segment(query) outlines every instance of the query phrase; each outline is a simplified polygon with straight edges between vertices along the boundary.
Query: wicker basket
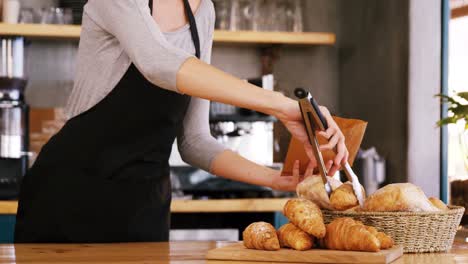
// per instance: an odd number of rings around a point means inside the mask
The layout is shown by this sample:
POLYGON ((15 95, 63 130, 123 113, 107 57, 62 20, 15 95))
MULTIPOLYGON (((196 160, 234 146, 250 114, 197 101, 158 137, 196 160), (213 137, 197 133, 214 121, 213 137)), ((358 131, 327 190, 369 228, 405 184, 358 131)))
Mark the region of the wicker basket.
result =
POLYGON ((397 245, 402 245, 405 252, 419 253, 426 252, 438 252, 450 250, 459 225, 465 209, 459 206, 449 206, 450 210, 439 212, 353 212, 331 211, 323 210, 325 223, 330 223, 333 219, 341 217, 350 217, 356 220, 362 221, 364 224, 372 226, 392 237, 397 245))

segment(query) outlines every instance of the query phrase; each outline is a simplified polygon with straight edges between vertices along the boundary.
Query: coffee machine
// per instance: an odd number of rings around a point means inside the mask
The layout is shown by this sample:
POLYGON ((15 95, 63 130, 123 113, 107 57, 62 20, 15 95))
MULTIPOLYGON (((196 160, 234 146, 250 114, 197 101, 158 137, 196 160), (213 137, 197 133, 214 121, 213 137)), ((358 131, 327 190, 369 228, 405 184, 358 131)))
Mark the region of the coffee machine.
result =
POLYGON ((24 92, 27 82, 24 76, 24 39, 21 37, 6 37, 0 39, 1 60, 0 69, 0 199, 13 199, 17 198, 21 180, 25 173, 28 167, 29 116, 29 108, 24 99, 24 92))

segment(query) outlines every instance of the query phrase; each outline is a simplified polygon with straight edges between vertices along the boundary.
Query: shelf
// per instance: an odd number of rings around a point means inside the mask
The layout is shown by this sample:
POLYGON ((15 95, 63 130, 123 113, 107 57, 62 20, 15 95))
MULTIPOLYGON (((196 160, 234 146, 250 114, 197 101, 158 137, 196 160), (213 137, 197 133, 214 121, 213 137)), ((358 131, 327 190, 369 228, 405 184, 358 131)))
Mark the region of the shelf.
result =
POLYGON ((336 39, 335 34, 331 33, 311 32, 295 33, 297 32, 266 32, 244 31, 220 31, 216 30, 214 36, 214 42, 221 43, 267 44, 278 44, 301 45, 334 45, 336 39))
POLYGON ((71 25, 55 25, 33 24, 10 24, 0 23, 0 36, 22 36, 30 38, 36 38, 59 39, 79 39, 81 31, 81 26, 71 25))
MULTIPOLYGON (((301 45, 333 45, 335 42, 335 34, 331 33, 309 32, 300 33, 286 32, 265 32, 243 31, 224 31, 216 30, 214 36, 214 42, 219 43, 262 44, 278 44, 301 45)), ((5 36, 23 36, 29 38, 62 39, 79 39, 82 27, 74 25, 54 25, 32 24, 8 24, 0 23, 0 35, 5 36)))
MULTIPOLYGON (((171 206, 171 213, 221 213, 244 212, 271 212, 282 211, 284 205, 288 199, 284 198, 272 198, 270 199, 222 199, 200 200, 181 200, 173 199, 171 206)), ((17 210, 18 205, 17 201, 0 201, 0 215, 15 215, 17 210)))

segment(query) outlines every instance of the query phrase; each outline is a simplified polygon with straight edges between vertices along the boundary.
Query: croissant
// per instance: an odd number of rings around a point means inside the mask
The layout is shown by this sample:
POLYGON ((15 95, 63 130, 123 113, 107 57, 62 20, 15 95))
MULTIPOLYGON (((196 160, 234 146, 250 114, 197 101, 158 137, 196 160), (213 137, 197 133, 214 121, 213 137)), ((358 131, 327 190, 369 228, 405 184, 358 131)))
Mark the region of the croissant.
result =
POLYGON ((326 229, 325 226, 321 210, 316 204, 311 201, 305 199, 295 198, 297 199, 292 199, 287 202, 284 207, 283 210, 284 215, 289 219, 289 221, 305 232, 317 238, 321 238, 325 236, 326 229))
POLYGON ((365 228, 366 227, 360 222, 347 217, 343 218, 337 218, 327 225, 326 230, 326 234, 323 242, 326 248, 336 250, 361 251, 376 252, 380 250, 381 245, 379 239, 365 228))
POLYGON ((375 228, 371 226, 365 226, 368 231, 375 236, 379 240, 380 244, 380 249, 387 249, 393 247, 394 243, 393 239, 389 236, 382 232, 377 232, 379 231, 375 228))
MULTIPOLYGON (((331 206, 329 198, 327 194, 321 177, 317 175, 313 175, 304 179, 302 182, 297 185, 296 190, 298 197, 313 201, 315 203, 321 208, 326 209, 333 210, 335 209, 331 206)), ((332 189, 333 190, 337 189, 342 183, 338 180, 332 177, 327 177, 332 189)))
MULTIPOLYGON (((330 203, 333 208, 340 211, 346 210, 356 206, 360 204, 354 192, 353 187, 351 182, 346 182, 333 191, 330 196, 330 203)), ((364 189, 361 185, 361 187, 364 194, 364 189)))
POLYGON ((445 203, 444 203, 439 199, 434 197, 430 197, 429 200, 432 204, 433 205, 439 209, 442 210, 447 210, 449 209, 445 203))
POLYGON ((245 247, 250 249, 269 250, 279 250, 280 246, 276 231, 274 227, 270 224, 265 222, 254 222, 247 227, 243 232, 243 243, 245 247))
POLYGON ((440 211, 440 209, 434 206, 425 195, 423 191, 418 187, 410 183, 397 183, 395 184, 390 184, 378 190, 367 198, 364 204, 363 211, 440 211))
POLYGON ((288 223, 284 225, 277 231, 280 244, 281 247, 287 247, 292 248, 296 250, 307 250, 312 248, 314 243, 314 238, 291 223, 288 223))

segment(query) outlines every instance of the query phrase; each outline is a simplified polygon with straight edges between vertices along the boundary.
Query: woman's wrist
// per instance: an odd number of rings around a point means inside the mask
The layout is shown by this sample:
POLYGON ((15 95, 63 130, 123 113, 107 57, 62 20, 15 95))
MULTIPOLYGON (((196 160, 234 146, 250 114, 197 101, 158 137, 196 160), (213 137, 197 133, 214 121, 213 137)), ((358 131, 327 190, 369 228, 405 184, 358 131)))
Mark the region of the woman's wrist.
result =
POLYGON ((278 190, 278 186, 276 186, 275 181, 281 174, 281 171, 268 168, 269 170, 268 174, 266 175, 267 183, 265 186, 266 187, 268 187, 274 190, 278 190))
POLYGON ((292 108, 293 109, 298 106, 296 101, 290 98, 289 98, 278 92, 273 92, 272 94, 271 92, 271 97, 269 100, 269 108, 267 112, 267 114, 274 116, 280 120, 284 119, 284 117, 288 116, 288 112, 289 114, 292 108))

